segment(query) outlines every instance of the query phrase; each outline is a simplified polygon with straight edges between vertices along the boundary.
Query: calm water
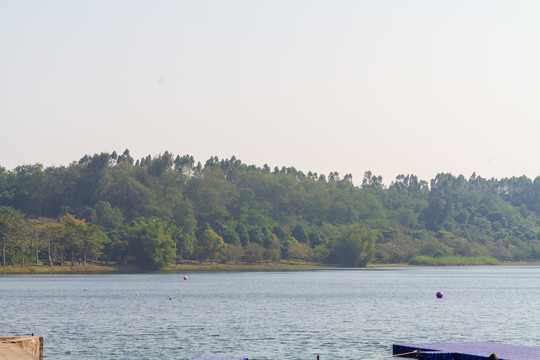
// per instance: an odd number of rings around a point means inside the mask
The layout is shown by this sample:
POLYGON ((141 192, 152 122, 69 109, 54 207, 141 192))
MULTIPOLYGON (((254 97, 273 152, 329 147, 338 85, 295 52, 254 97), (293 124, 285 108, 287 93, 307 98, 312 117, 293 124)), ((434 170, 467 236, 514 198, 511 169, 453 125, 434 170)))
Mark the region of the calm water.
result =
POLYGON ((361 359, 391 354, 392 343, 402 342, 429 342, 492 341, 540 347, 540 267, 466 267, 328 270, 293 272, 232 272, 171 274, 99 275, 0 275, 0 336, 37 334, 45 337, 45 359, 184 359, 196 357, 244 356, 253 359, 315 359, 319 354, 322 360, 361 359), (444 291, 444 299, 436 299, 436 291, 444 291), (190 276, 188 281, 183 280, 184 275, 190 276))

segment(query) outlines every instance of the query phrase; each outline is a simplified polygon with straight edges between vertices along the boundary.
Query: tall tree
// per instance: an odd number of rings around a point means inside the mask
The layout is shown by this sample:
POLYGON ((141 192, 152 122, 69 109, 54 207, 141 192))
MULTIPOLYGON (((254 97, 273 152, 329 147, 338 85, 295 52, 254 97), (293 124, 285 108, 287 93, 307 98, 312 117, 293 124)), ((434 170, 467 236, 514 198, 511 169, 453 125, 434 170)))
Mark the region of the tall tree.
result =
POLYGON ((109 240, 106 234, 102 231, 100 227, 96 225, 91 224, 87 226, 87 227, 84 233, 82 248, 83 254, 83 260, 85 267, 87 264, 87 260, 89 256, 92 261, 93 262, 97 257, 101 255, 101 252, 104 246, 109 240))
POLYGON ((166 227, 164 222, 155 218, 148 219, 142 218, 135 220, 127 230, 126 237, 130 245, 131 253, 134 257, 137 265, 144 269, 155 270, 163 268, 170 265, 175 260, 175 245, 169 233, 166 232, 166 227))
POLYGON ((221 237, 212 230, 208 229, 209 230, 205 230, 199 239, 199 258, 202 260, 208 259, 212 262, 224 254, 227 246, 224 242, 222 237, 221 237))
MULTIPOLYGON (((7 258, 10 257, 13 263, 13 256, 16 250, 17 245, 21 245, 17 241, 22 239, 25 235, 20 231, 24 231, 23 227, 25 226, 24 214, 18 210, 12 208, 12 207, 0 206, 0 236, 2 243, 2 265, 5 267, 7 263, 7 258)), ((24 260, 24 256, 22 256, 23 262, 24 260)), ((24 249, 24 244, 21 248, 24 249)))
MULTIPOLYGON (((61 225, 55 220, 47 218, 39 218, 35 219, 31 219, 30 224, 32 231, 33 235, 36 239, 40 247, 41 246, 46 246, 47 252, 48 265, 51 266, 53 265, 53 253, 54 241, 60 237, 61 229, 60 231, 61 225)), ((36 249, 36 262, 38 255, 36 249)))
POLYGON ((297 240, 293 238, 290 242, 287 252, 287 257, 290 259, 295 259, 299 262, 297 263, 300 264, 300 260, 308 260, 310 255, 311 250, 307 244, 298 242, 297 240))
POLYGON ((302 243, 306 243, 308 240, 308 236, 303 226, 299 223, 293 228, 292 232, 292 236, 297 240, 302 243))
POLYGON ((335 258, 347 267, 362 267, 366 266, 368 262, 372 260, 375 254, 375 249, 376 231, 373 230, 369 231, 356 224, 352 225, 342 226, 340 235, 334 242, 332 246, 332 251, 335 258))
POLYGON ((85 220, 80 220, 76 218, 72 215, 68 213, 60 219, 60 223, 62 227, 62 238, 63 248, 71 252, 71 265, 74 266, 75 265, 77 252, 82 250, 84 243, 85 237, 85 233, 88 227, 85 220))

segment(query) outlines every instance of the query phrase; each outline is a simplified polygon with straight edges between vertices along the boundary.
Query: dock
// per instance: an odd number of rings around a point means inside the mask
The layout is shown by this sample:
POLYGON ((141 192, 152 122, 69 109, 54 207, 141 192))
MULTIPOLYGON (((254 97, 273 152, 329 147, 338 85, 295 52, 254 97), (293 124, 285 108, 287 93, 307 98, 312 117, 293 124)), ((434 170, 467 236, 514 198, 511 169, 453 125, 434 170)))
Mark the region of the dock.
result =
POLYGON ((43 337, 39 336, 26 336, 24 337, 0 337, 0 360, 43 360, 43 337))
POLYGON ((423 360, 488 360, 491 354, 496 354, 499 360, 540 360, 540 348, 489 342, 477 342, 473 343, 441 343, 419 344, 393 344, 393 356, 404 354, 402 357, 413 358, 423 360))

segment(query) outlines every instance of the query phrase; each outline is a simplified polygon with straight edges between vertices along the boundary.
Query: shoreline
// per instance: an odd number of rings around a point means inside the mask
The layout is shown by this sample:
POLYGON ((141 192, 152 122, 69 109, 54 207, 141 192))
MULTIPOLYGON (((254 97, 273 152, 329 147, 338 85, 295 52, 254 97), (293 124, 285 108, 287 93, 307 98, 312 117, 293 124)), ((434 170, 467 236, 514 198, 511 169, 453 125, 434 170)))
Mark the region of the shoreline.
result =
MULTIPOLYGON (((334 269, 347 270, 360 268, 348 268, 334 264, 302 263, 301 264, 288 262, 253 264, 236 264, 206 263, 186 263, 175 265, 159 270, 146 270, 130 266, 102 265, 76 265, 56 266, 50 267, 46 265, 32 265, 23 267, 15 265, 0 266, 0 275, 7 274, 111 274, 116 273, 120 274, 139 273, 163 273, 211 271, 302 271, 334 269)), ((497 265, 489 264, 467 265, 456 264, 440 265, 413 265, 404 263, 402 264, 369 264, 362 269, 417 267, 480 266, 539 266, 540 262, 505 262, 497 265)))

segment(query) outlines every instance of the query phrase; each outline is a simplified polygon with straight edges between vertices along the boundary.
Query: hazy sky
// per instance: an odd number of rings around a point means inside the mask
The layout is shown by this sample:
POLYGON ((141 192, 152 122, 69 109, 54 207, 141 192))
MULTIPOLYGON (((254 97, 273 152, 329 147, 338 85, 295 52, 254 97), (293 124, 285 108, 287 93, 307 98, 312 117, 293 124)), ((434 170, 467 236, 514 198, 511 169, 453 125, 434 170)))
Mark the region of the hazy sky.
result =
POLYGON ((352 173, 354 183, 360 184, 364 172, 370 170, 388 184, 399 174, 414 174, 427 181, 440 172, 498 178, 525 175, 533 179, 540 174, 540 1, 453 0, 449 1, 417 0, 293 1, 268 0, 114 1, 0 0, 0 165, 10 170, 22 164, 66 165, 88 154, 129 150, 136 159, 169 151, 176 155, 190 154, 203 163, 210 157, 229 158, 234 155, 248 165, 293 166, 302 171, 352 173))

